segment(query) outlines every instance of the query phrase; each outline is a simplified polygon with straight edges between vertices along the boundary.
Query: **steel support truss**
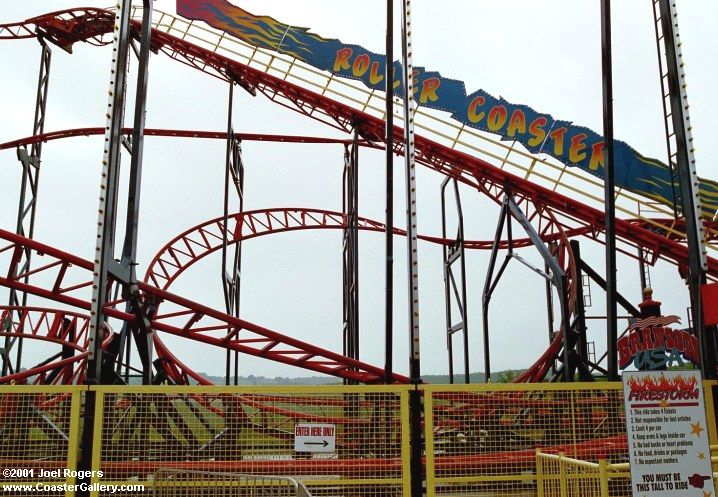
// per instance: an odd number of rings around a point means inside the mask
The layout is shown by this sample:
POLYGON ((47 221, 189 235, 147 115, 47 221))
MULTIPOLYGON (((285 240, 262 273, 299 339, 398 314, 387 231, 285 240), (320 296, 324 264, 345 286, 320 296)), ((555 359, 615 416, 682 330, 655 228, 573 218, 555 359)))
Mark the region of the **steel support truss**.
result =
POLYGON ((343 354, 347 357, 358 360, 360 356, 359 345, 360 341, 359 322, 359 252, 358 235, 359 227, 358 204, 358 177, 358 135, 355 131, 353 143, 345 146, 343 177, 343 198, 342 203, 345 222, 343 233, 343 354))
MULTIPOLYGON (((41 161, 42 149, 42 142, 33 142, 28 153, 27 146, 17 147, 17 156, 22 168, 22 175, 17 216, 16 233, 33 239, 37 208, 41 161)), ((41 53, 33 125, 33 137, 44 134, 44 129, 52 51, 40 36, 41 53)), ((22 359, 23 335, 14 336, 6 335, 4 341, 4 345, 0 352, 2 360, 2 376, 21 371, 22 359), (14 366, 11 354, 15 347, 15 359, 14 366)), ((4 320, 1 324, 3 330, 7 332, 12 328, 14 319, 19 323, 21 315, 19 308, 27 306, 27 294, 11 289, 9 296, 9 304, 14 310, 7 313, 4 320)), ((27 250, 20 254, 21 260, 16 268, 17 274, 25 274, 30 270, 31 260, 31 251, 27 250)))
MULTIPOLYGON (((230 198, 236 198, 238 205, 238 212, 242 214, 244 206, 244 167, 242 159, 241 141, 235 133, 233 125, 233 104, 234 82, 230 81, 229 86, 227 135, 226 146, 225 175, 223 211, 223 219, 224 227, 229 226, 230 198)), ((228 229, 223 229, 222 234, 222 251, 221 274, 226 314, 236 317, 240 317, 241 271, 242 241, 234 244, 233 253, 230 254, 228 243, 228 229)), ((228 350, 226 357, 225 384, 238 384, 239 368, 239 352, 228 350)))
POLYGON ((614 147, 612 61, 611 22, 611 13, 610 0, 601 0, 600 10, 601 16, 602 74, 603 131, 604 137, 604 202, 605 212, 604 216, 605 234, 605 266, 607 287, 606 294, 606 331, 608 378, 611 382, 619 379, 617 351, 617 312, 616 297, 617 289, 616 246, 615 168, 614 147))
MULTIPOLYGON (((580 361, 580 356, 576 350, 579 343, 579 336, 571 325, 572 307, 575 301, 575 271, 571 275, 572 263, 561 266, 558 245, 555 250, 548 249, 540 236, 511 194, 507 193, 503 199, 482 296, 483 332, 484 354, 486 381, 491 381, 489 326, 489 306, 491 298, 510 260, 515 259, 551 283, 558 295, 561 318, 561 336, 563 352, 547 360, 557 359, 563 362, 561 368, 557 370, 556 375, 565 381, 573 381, 576 371, 580 372, 582 378, 588 379, 590 374, 585 364, 580 361), (543 259, 548 271, 537 268, 514 252, 512 218, 516 219, 527 234, 543 259), (505 258, 494 278, 499 247, 504 228, 506 227, 508 247, 505 258)), ((573 257, 568 249, 566 257, 573 257)))
POLYGON ((443 246, 443 267, 445 294, 446 334, 449 368, 449 382, 454 384, 454 367, 453 338, 456 333, 460 333, 463 340, 464 383, 470 383, 469 339, 468 330, 466 265, 463 210, 458 185, 458 181, 447 177, 441 184, 442 238, 447 238, 447 221, 446 188, 450 182, 452 183, 457 214, 457 232, 453 244, 443 246), (452 310, 455 304, 458 309, 459 320, 454 322, 452 310), (454 269, 454 263, 459 264, 458 281, 454 269))
POLYGON ((86 359, 87 334, 89 323, 87 316, 68 311, 23 306, 19 307, 3 306, 0 310, 0 319, 11 326, 1 332, 0 336, 34 340, 61 346, 61 351, 21 371, 1 377, 2 383, 16 382, 22 384, 31 380, 33 384, 78 384, 84 377, 84 359, 86 359))

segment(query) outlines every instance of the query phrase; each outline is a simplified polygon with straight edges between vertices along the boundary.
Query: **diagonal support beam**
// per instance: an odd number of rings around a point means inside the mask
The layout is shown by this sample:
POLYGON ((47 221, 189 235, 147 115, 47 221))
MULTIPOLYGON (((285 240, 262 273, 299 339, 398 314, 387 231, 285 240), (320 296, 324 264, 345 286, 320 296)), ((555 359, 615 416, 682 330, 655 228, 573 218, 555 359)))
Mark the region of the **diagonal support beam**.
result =
MULTIPOLYGON (((37 207, 42 149, 42 142, 34 142, 31 146, 29 153, 26 147, 18 147, 17 155, 22 167, 22 175, 16 227, 16 233, 33 239, 37 207)), ((42 37, 38 39, 42 47, 36 97, 32 136, 43 135, 44 129, 52 52, 42 37)), ((19 371, 22 363, 22 356, 23 338, 7 336, 4 341, 4 347, 0 349, 0 355, 2 359, 2 376, 19 371), (15 347, 15 361, 14 366, 11 356, 12 348, 15 347)), ((25 274, 29 272, 31 263, 31 252, 26 250, 21 252, 15 268, 16 274, 25 274)), ((23 292, 19 293, 11 289, 9 297, 9 306, 27 306, 27 295, 23 292)), ((22 279, 27 283, 28 275, 22 279)), ((15 318, 20 317, 16 311, 15 318)))
POLYGON ((464 382, 468 384, 470 380, 469 346, 467 300, 466 266, 463 210, 457 180, 448 177, 442 182, 441 189, 442 231, 442 238, 446 239, 447 231, 446 188, 451 180, 453 184, 453 190, 457 216, 457 231, 455 241, 450 245, 443 245, 443 262, 445 297, 446 333, 449 367, 449 382, 454 384, 454 372, 453 335, 460 331, 462 335, 463 344, 464 382), (452 308, 455 302, 459 312, 459 321, 454 324, 452 308), (459 284, 457 285, 453 267, 456 262, 459 266, 458 274, 459 284))
POLYGON ((564 331, 563 336, 563 380, 568 381, 572 380, 576 367, 573 350, 576 343, 576 337, 571 333, 570 322, 571 309, 569 309, 569 283, 568 276, 554 256, 546 246, 544 241, 532 225, 522 210, 509 193, 505 193, 503 198, 486 278, 482 298, 485 367, 486 381, 490 381, 489 342, 489 325, 488 314, 490 299, 510 259, 515 258, 542 276, 547 278, 556 289, 559 295, 561 312, 561 327, 564 331), (511 223, 512 217, 520 224, 543 259, 548 270, 548 274, 532 266, 513 253, 513 237, 511 223), (507 225, 508 253, 495 279, 494 272, 504 226, 507 225))

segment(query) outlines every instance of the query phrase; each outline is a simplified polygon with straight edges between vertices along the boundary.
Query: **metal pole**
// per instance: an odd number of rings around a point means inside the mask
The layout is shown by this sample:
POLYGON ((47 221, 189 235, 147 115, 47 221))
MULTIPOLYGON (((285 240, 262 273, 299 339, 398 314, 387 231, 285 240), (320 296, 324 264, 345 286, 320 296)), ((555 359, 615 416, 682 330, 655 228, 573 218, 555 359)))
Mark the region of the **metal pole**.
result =
MULTIPOLYGON (((125 322, 119 335, 119 341, 116 370, 117 375, 121 374, 123 349, 125 354, 125 380, 129 380, 131 344, 131 334, 134 335, 135 342, 142 364, 142 382, 149 385, 152 381, 152 358, 153 342, 150 321, 140 299, 135 270, 139 221, 140 201, 147 91, 149 72, 150 43, 153 0, 144 0, 142 26, 140 36, 140 49, 135 51, 139 61, 132 136, 127 145, 131 155, 128 189, 125 236, 119 265, 110 259, 108 271, 120 276, 123 287, 122 297, 127 300, 126 311, 136 316, 133 322, 125 322)), ((117 191, 109 194, 111 203, 117 205, 117 191)), ((146 302, 148 308, 153 308, 152 303, 146 302)), ((116 174, 119 178, 119 161, 116 174)), ((115 215, 111 214, 110 218, 114 219, 115 215)))
MULTIPOLYGON (((676 154, 675 149, 676 144, 674 138, 672 115, 670 97, 671 93, 668 87, 668 75, 667 70, 664 70, 664 62, 663 58, 666 53, 666 44, 672 41, 663 36, 663 31, 661 15, 661 8, 658 4, 659 0, 652 0, 652 10, 654 22, 654 30, 656 37, 656 43, 658 64, 661 88, 661 100, 664 117, 664 130, 666 138, 666 147, 671 179, 671 185, 674 217, 679 218, 682 214, 681 209, 682 201, 680 196, 676 154)), ((644 284, 641 289, 641 296, 643 296, 643 291, 648 285, 644 284)))
MULTIPOLYGON (((485 382, 488 383, 491 381, 490 346, 489 321, 489 305, 492 293, 492 289, 498 281, 493 279, 494 270, 496 265, 497 257, 500 246, 501 238, 508 214, 508 195, 505 195, 502 204, 491 250, 489 264, 485 279, 484 289, 482 295, 482 321, 484 366, 485 382)), ((509 252, 498 274, 502 274, 504 269, 510 258, 511 250, 509 245, 509 252)))
POLYGON ((575 313, 576 317, 574 325, 578 340, 577 348, 580 361, 584 364, 588 364, 588 343, 587 338, 586 315, 583 288, 583 276, 581 260, 580 243, 576 240, 570 240, 570 246, 576 262, 576 294, 575 313))
MULTIPOLYGON (((451 268, 449 261, 449 256, 450 248, 445 245, 442 247, 443 259, 443 267, 445 294, 445 307, 446 335, 448 358, 448 363, 449 383, 454 384, 453 344, 453 336, 451 332, 452 318, 452 307, 450 274, 451 268)), ((441 208, 442 238, 447 239, 447 233, 445 190, 451 178, 447 176, 441 186, 441 200, 440 198, 441 208)))
POLYGON ((461 292, 461 307, 460 307, 462 319, 463 342, 464 352, 464 380, 466 384, 470 384, 470 363, 468 327, 468 309, 467 290, 466 263, 464 239, 464 229, 463 212, 458 185, 458 181, 454 178, 454 189, 458 215, 459 219, 459 232, 457 238, 460 239, 460 249, 461 292))
MULTIPOLYGON (((552 342, 555 336, 554 323, 553 293, 551 282, 548 278, 545 282, 546 305, 547 311, 547 316, 548 340, 549 344, 552 342)), ((544 266, 544 270, 547 274, 549 271, 549 266, 545 262, 544 266)))
MULTIPOLYGON (((418 275, 417 231, 416 187, 414 120, 414 92, 412 54, 413 50, 411 38, 411 0, 402 0, 402 45, 403 87, 404 107, 403 111, 404 123, 404 145, 406 188, 407 247, 410 347, 410 362, 409 367, 411 383, 415 385, 421 383, 420 360, 419 310, 418 275)), ((409 399, 410 417, 410 434, 411 456, 410 466, 411 480, 411 497, 423 497, 423 476, 422 455, 423 449, 421 416, 422 410, 420 392, 415 389, 410 391, 409 399)))
POLYGON ((143 0, 143 18, 140 45, 133 133, 132 134, 132 153, 131 157, 126 227, 122 258, 122 265, 134 264, 136 260, 141 184, 146 106, 149 71, 151 24, 153 5, 153 0, 143 0))
POLYGON ((665 39, 668 81, 674 132, 676 141, 676 153, 682 212, 685 220, 688 251, 689 274, 687 280, 690 292, 693 327, 698 337, 701 350, 701 368, 704 379, 712 379, 716 377, 716 358, 714 334, 708 331, 704 325, 700 289, 701 285, 706 283, 707 262, 700 202, 698 195, 698 183, 688 110, 685 77, 683 73, 675 5, 667 0, 659 0, 663 32, 665 39))
POLYGON ((411 0, 403 0, 402 7, 402 36, 403 42, 402 51, 404 92, 403 90, 404 107, 403 111, 404 123, 404 146, 406 185, 407 252, 410 341, 410 378, 413 383, 420 383, 420 348, 419 325, 417 226, 416 191, 415 141, 414 134, 414 92, 411 32, 411 0))
POLYGON ((360 360, 360 338, 359 315, 359 267, 358 216, 359 212, 358 201, 359 178, 358 173, 358 158, 359 146, 358 144, 359 136, 357 128, 355 127, 353 141, 350 149, 351 171, 352 175, 351 182, 352 195, 350 200, 352 204, 350 220, 350 228, 352 248, 351 254, 352 260, 352 303, 353 309, 352 324, 353 330, 352 337, 353 343, 352 347, 353 353, 352 358, 356 360, 360 360))
MULTIPOLYGON (((349 256, 349 216, 348 212, 349 206, 349 180, 351 176, 350 167, 350 155, 349 146, 345 144, 344 151, 344 164, 342 176, 342 206, 343 224, 342 245, 343 307, 342 337, 343 351, 344 356, 350 357, 350 311, 350 269, 351 258, 349 256)), ((344 377, 343 384, 349 384, 350 380, 344 377)))
MULTIPOLYGON (((343 212, 345 226, 343 240, 343 325, 344 355, 355 360, 359 359, 359 289, 358 234, 358 131, 355 130, 352 144, 345 147, 345 164, 343 178, 343 212)), ((345 384, 357 383, 351 380, 345 380, 345 384)))
POLYGON ((571 314, 571 310, 568 304, 568 294, 569 284, 567 275, 563 274, 558 279, 559 283, 557 287, 558 294, 560 298, 560 304, 561 318, 563 333, 563 376, 562 381, 566 382, 570 382, 574 380, 575 365, 574 360, 574 348, 576 340, 572 329, 570 320, 571 314))
POLYGON ((610 0, 601 0, 602 71, 603 103, 603 128, 605 143, 604 170, 605 186, 604 191, 605 213, 605 229, 606 247, 605 252, 607 289, 606 293, 607 325, 608 379, 614 381, 618 379, 618 369, 616 345, 617 341, 616 271, 616 257, 614 171, 613 133, 612 61, 611 38, 610 0))
POLYGON ((113 55, 109 88, 109 96, 102 168, 98 214, 98 223, 93 273, 93 286, 88 349, 89 353, 86 379, 87 383, 100 383, 102 333, 105 321, 104 308, 107 299, 109 266, 114 259, 114 248, 117 200, 120 166, 120 152, 122 145, 121 128, 122 128, 126 90, 127 63, 129 42, 130 0, 124 0, 117 11, 114 32, 113 55))
POLYGON ((641 287, 641 296, 643 295, 643 291, 648 285, 649 287, 648 280, 646 277, 646 267, 645 256, 643 248, 639 246, 638 248, 639 270, 640 272, 639 279, 641 287))
POLYGON ((387 0, 386 28, 385 95, 386 118, 385 135, 386 157, 386 186, 385 259, 385 383, 391 384, 393 372, 393 226, 393 190, 394 186, 393 173, 393 83, 393 0, 387 0))
MULTIPOLYGON (((102 359, 101 346, 105 320, 104 308, 108 298, 110 265, 114 262, 114 248, 116 221, 117 195, 120 169, 120 153, 122 145, 122 129, 126 91, 127 63, 130 39, 130 16, 131 0, 122 0, 116 12, 114 27, 113 48, 106 117, 105 137, 100 188, 96 244, 94 259, 92 294, 88 340, 88 356, 85 382, 89 384, 97 384, 101 381, 102 359)), ((88 471, 91 467, 91 462, 93 443, 100 441, 93 440, 93 430, 95 415, 95 404, 96 392, 91 390, 85 393, 85 404, 82 440, 82 451, 79 466, 81 470, 88 471)), ((89 495, 88 491, 81 491, 77 494, 82 497, 89 495)))
POLYGON ((136 335, 135 340, 143 367, 143 384, 152 384, 152 362, 153 338, 149 320, 145 314, 140 301, 135 269, 136 264, 141 185, 146 111, 147 89, 148 85, 152 11, 153 13, 153 0, 143 0, 143 13, 136 87, 134 123, 131 146, 131 159, 129 176, 128 199, 125 236, 121 261, 121 267, 129 269, 130 280, 124 293, 128 299, 127 310, 136 316, 136 321, 132 326, 136 335))

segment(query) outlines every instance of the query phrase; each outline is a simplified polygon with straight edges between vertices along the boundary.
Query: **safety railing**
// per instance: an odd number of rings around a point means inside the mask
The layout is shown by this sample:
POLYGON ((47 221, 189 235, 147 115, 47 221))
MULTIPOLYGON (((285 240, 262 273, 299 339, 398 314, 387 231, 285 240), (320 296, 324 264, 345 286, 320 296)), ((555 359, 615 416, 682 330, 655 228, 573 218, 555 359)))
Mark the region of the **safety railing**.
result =
POLYGON ((166 469, 155 471, 153 485, 153 497, 194 497, 201 493, 210 494, 214 497, 313 497, 304 484, 292 478, 287 477, 252 475, 232 473, 166 469))
MULTIPOLYGON (((586 204, 599 209, 604 207, 604 188, 601 180, 577 168, 569 167, 544 154, 532 154, 516 142, 504 142, 498 136, 474 129, 451 119, 441 112, 419 107, 415 114, 415 124, 418 132, 439 143, 473 155, 511 173, 568 196, 577 198, 586 204)), ((156 9, 153 13, 153 27, 272 75, 301 86, 382 119, 385 115, 384 93, 366 88, 358 81, 336 77, 290 56, 253 46, 203 23, 192 21, 156 9)), ((670 206, 656 205, 655 201, 618 187, 616 193, 617 216, 633 219, 640 219, 649 226, 675 237, 685 236, 679 229, 640 215, 649 206, 658 218, 669 219, 674 216, 670 206)), ((400 126, 402 121, 401 99, 395 99, 394 116, 396 125, 400 126)), ((712 256, 718 253, 718 244, 712 240, 706 245, 712 256)), ((135 5, 132 12, 133 18, 141 18, 141 7, 135 5)), ((714 240, 718 234, 711 233, 709 239, 714 240)))
MULTIPOLYGON (((537 497, 609 497, 631 495, 631 475, 629 463, 612 464, 601 458, 596 462, 580 460, 566 457, 562 454, 546 454, 536 449, 536 471, 537 497)), ((711 445, 711 461, 713 468, 713 480, 718 483, 718 454, 718 445, 711 445)))
POLYGON ((603 459, 593 462, 566 457, 563 453, 557 454, 546 454, 536 449, 536 480, 538 497, 608 497, 618 495, 630 495, 630 472, 628 463, 612 464, 603 459))

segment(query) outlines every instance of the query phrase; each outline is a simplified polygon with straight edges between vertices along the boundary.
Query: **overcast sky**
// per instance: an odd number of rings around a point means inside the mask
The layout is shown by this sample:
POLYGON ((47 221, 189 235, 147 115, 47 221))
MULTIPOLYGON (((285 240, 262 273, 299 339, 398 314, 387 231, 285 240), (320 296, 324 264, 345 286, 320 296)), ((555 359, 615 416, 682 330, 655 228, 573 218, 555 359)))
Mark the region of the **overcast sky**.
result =
MULTIPOLYGON (((457 1, 414 2, 414 63, 465 82, 469 94, 477 88, 601 132, 600 1, 457 1)), ((280 234, 250 241, 244 244, 242 318, 339 352, 341 348, 341 235, 339 231, 280 234)), ((149 137, 146 141, 139 254, 141 274, 158 249, 180 232, 221 214, 224 159, 223 142, 149 137)), ((615 136, 629 143, 642 154, 666 160, 651 0, 613 2, 615 136)), ((92 254, 103 138, 99 137, 50 142, 44 148, 36 239, 87 258, 92 254)), ((286 207, 341 209, 342 147, 245 143, 246 209, 286 207)), ((716 85, 718 62, 718 3, 704 0, 680 0, 678 4, 699 176, 718 180, 718 130, 716 85)), ((512 263, 498 289, 492 309, 492 365, 496 370, 529 366, 547 345, 543 282, 525 267, 512 263)), ((224 130, 226 121, 226 84, 159 55, 151 57, 147 127, 224 130)), ((111 50, 78 43, 72 56, 54 47, 46 131, 103 125, 111 50)), ((314 33, 384 52, 384 1, 235 1, 250 12, 269 15, 294 26, 310 27, 314 33)), ((31 134, 39 52, 36 40, 0 43, 0 143, 31 134)), ((384 280, 384 240, 380 234, 360 234, 361 359, 383 366, 384 280)), ((424 244, 420 247, 422 370, 427 373, 447 372, 441 249, 424 244)), ((235 105, 235 129, 246 132, 338 136, 334 130, 240 90, 235 105)), ((171 291, 221 309, 219 257, 204 259, 180 278, 171 291)), ((360 214, 370 218, 384 220, 383 152, 361 151, 360 214)), ((480 297, 488 258, 483 252, 468 256, 472 371, 482 370, 480 297)), ((404 239, 396 239, 395 368, 406 373, 408 339, 406 321, 404 239)), ((14 231, 20 173, 14 150, 0 151, 0 227, 14 231)), ((673 266, 660 262, 653 272, 653 285, 666 313, 686 316, 687 294, 673 266)), ((439 175, 423 169, 419 175, 419 232, 440 235, 439 175)), ((474 192, 463 190, 467 238, 492 238, 498 209, 474 192)), ((224 370, 224 352, 168 338, 177 355, 199 371, 220 375, 224 370)), ((75 1, 0 1, 0 22, 10 22, 77 5, 75 1)), ((636 303, 640 295, 637 264, 619 256, 619 290, 636 303)), ((310 373, 250 358, 242 359, 241 374, 305 376, 310 373)), ((404 225, 403 165, 397 159, 396 224, 404 225)), ((596 269, 603 271, 603 247, 584 242, 583 249, 596 269)), ((594 284, 590 314, 602 315, 604 296, 594 284)), ((603 327, 592 322, 590 331, 602 353, 603 327)), ((156 0, 156 9, 174 12, 173 0, 156 0)), ((521 254, 538 263, 535 253, 527 248, 521 254)), ((105 2, 83 1, 83 5, 107 6, 105 2)), ((7 291, 1 289, 0 301, 7 301, 7 291)))

